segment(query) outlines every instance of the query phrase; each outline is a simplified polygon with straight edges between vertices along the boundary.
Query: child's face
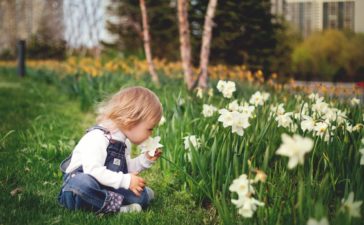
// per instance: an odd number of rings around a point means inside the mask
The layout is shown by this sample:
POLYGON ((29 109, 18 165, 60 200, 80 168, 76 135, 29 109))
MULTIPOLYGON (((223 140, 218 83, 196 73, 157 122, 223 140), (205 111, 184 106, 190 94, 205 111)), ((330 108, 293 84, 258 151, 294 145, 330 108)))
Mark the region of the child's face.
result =
POLYGON ((127 130, 124 130, 123 132, 132 143, 138 145, 145 141, 147 139, 152 135, 153 129, 155 125, 155 124, 149 121, 141 121, 135 126, 127 130))

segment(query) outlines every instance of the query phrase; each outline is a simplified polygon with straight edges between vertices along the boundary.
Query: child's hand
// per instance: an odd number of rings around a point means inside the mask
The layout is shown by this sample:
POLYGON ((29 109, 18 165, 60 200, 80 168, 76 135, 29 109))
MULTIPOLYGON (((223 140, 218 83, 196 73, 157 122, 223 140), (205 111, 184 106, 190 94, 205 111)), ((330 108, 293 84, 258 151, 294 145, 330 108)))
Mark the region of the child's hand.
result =
POLYGON ((145 154, 148 160, 150 160, 154 161, 158 159, 162 154, 162 151, 159 149, 158 148, 155 152, 154 156, 151 157, 148 153, 149 152, 145 152, 145 154))
POLYGON ((133 173, 130 173, 131 175, 130 187, 129 188, 135 195, 140 196, 140 194, 143 190, 145 186, 145 182, 143 178, 139 177, 137 172, 133 173))

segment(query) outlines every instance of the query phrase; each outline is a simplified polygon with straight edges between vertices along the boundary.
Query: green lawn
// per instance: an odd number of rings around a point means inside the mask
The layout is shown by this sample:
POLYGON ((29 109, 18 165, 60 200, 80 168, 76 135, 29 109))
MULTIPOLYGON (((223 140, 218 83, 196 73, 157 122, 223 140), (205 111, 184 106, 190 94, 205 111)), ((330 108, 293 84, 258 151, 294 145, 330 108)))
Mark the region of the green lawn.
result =
POLYGON ((189 193, 182 191, 178 182, 174 179, 175 175, 161 171, 158 165, 142 175, 156 192, 156 199, 147 211, 136 214, 122 214, 106 216, 100 218, 89 212, 72 212, 62 208, 57 202, 57 197, 61 183, 61 174, 58 168, 59 163, 69 154, 87 127, 94 124, 94 115, 80 111, 79 101, 70 100, 68 96, 55 87, 47 85, 43 82, 33 80, 29 78, 22 79, 13 74, 0 74, 0 116, 1 120, 0 135, 0 225, 17 224, 104 224, 112 225, 117 224, 212 224, 217 222, 216 215, 214 209, 206 210, 196 206, 189 193), (14 195, 10 194, 16 188, 22 190, 14 195))

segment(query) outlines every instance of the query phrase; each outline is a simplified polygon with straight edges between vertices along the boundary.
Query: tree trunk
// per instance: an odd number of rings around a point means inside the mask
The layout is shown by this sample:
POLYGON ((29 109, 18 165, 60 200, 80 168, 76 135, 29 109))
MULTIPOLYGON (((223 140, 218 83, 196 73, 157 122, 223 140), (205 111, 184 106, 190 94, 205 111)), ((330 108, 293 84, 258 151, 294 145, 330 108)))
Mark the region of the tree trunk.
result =
POLYGON ((152 81, 156 84, 159 85, 159 81, 157 73, 156 73, 154 65, 152 60, 152 56, 150 44, 150 39, 148 22, 147 13, 145 2, 144 0, 140 0, 140 5, 142 17, 143 31, 143 39, 145 52, 148 65, 149 71, 152 77, 152 81))
POLYGON ((191 54, 190 35, 188 19, 188 0, 178 0, 178 19, 179 29, 180 45, 181 57, 184 74, 184 80, 187 85, 188 89, 191 89, 193 85, 192 69, 191 62, 191 54))
POLYGON ((201 50, 200 55, 200 74, 198 82, 198 86, 202 88, 207 88, 208 66, 210 50, 210 46, 212 34, 213 19, 215 12, 215 11, 217 4, 217 0, 209 0, 208 8, 207 9, 205 18, 203 34, 201 50))

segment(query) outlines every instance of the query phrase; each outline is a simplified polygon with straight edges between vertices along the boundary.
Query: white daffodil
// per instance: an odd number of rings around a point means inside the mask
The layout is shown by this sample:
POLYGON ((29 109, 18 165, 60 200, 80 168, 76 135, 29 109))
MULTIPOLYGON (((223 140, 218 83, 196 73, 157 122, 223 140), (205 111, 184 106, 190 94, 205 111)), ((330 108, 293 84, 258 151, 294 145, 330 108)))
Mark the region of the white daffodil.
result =
POLYGON ((327 219, 328 218, 323 217, 325 218, 323 218, 319 221, 315 220, 316 219, 311 218, 307 221, 307 225, 329 225, 329 223, 327 219))
POLYGON ((262 95, 264 102, 265 102, 269 99, 270 95, 268 92, 263 92, 262 95))
POLYGON ((319 94, 315 93, 313 93, 309 95, 309 99, 310 99, 316 102, 322 102, 323 101, 323 97, 320 97, 319 94))
POLYGON ((293 122, 293 120, 291 118, 292 112, 289 112, 282 115, 278 115, 276 118, 277 123, 278 121, 278 127, 280 127, 289 128, 293 122))
POLYGON ((225 127, 232 126, 233 122, 233 117, 232 112, 229 111, 225 109, 221 109, 220 111, 219 109, 220 117, 219 116, 218 121, 223 123, 223 127, 225 127))
POLYGON ((142 153, 147 152, 148 152, 149 156, 153 157, 155 155, 155 151, 159 148, 163 147, 164 146, 159 143, 161 138, 159 137, 161 136, 157 136, 155 137, 150 137, 145 141, 139 145, 139 147, 142 151, 142 153))
POLYGON ((282 102, 281 104, 273 106, 270 107, 270 108, 272 115, 278 115, 276 116, 283 115, 285 113, 285 109, 283 107, 284 104, 282 102))
POLYGON ((254 179, 254 183, 260 182, 259 181, 264 183, 265 182, 267 178, 267 175, 264 171, 257 169, 255 170, 256 174, 256 175, 254 179))
POLYGON ((162 116, 160 121, 159 122, 158 126, 159 124, 159 126, 163 125, 166 121, 165 117, 163 116, 162 116))
POLYGON ((304 156, 306 153, 311 151, 313 146, 313 141, 309 138, 302 137, 298 135, 293 135, 293 137, 291 137, 286 134, 282 134, 282 140, 283 142, 279 148, 276 152, 276 154, 289 157, 288 168, 292 169, 298 165, 296 164, 303 164, 304 162, 304 156))
POLYGON ((317 93, 312 93, 307 97, 311 100, 315 100, 320 97, 319 96, 317 93))
POLYGON ((214 112, 218 111, 217 110, 217 108, 212 105, 210 105, 205 104, 203 105, 203 109, 202 113, 204 117, 209 117, 213 116, 214 112))
POLYGON ((325 102, 316 102, 316 103, 312 105, 312 110, 320 115, 322 115, 326 114, 329 110, 329 105, 325 102))
POLYGON ((303 115, 303 120, 301 122, 301 129, 304 131, 312 131, 314 129, 315 125, 315 121, 309 116, 303 115))
POLYGON ((318 122, 315 124, 314 131, 315 131, 317 136, 324 137, 327 133, 328 128, 328 124, 325 122, 318 122))
POLYGON ((184 137, 184 144, 185 150, 187 150, 193 147, 196 149, 200 147, 200 141, 195 135, 192 135, 184 137))
POLYGON ((255 191, 252 185, 252 181, 248 179, 246 174, 243 174, 238 177, 238 178, 233 180, 233 183, 229 186, 229 190, 232 192, 236 192, 237 193, 239 197, 246 197, 249 193, 254 194, 255 192, 255 191))
POLYGON ((244 128, 245 129, 250 126, 249 119, 249 118, 247 115, 240 113, 236 111, 235 111, 231 113, 233 118, 232 129, 232 133, 236 133, 240 136, 243 136, 244 132, 244 128))
POLYGON ((239 105, 237 100, 232 101, 234 102, 229 103, 228 108, 230 111, 239 111, 239 105))
POLYGON ((364 165, 364 148, 359 150, 361 154, 360 165, 364 165))
POLYGON ((222 80, 219 80, 218 85, 217 83, 217 87, 218 91, 223 92, 224 89, 226 85, 226 82, 222 80))
POLYGON ((255 193, 255 191, 252 185, 251 185, 254 181, 248 179, 246 174, 242 174, 239 178, 235 179, 231 185, 229 186, 229 190, 232 192, 236 192, 238 195, 238 199, 231 199, 231 201, 238 209, 238 213, 244 217, 248 218, 252 217, 257 208, 257 206, 264 206, 264 203, 260 202, 251 196, 255 193))
POLYGON ((234 92, 236 91, 236 87, 235 83, 231 81, 227 81, 225 88, 225 90, 223 92, 224 97, 229 98, 231 98, 233 93, 234 92))
POLYGON ((351 191, 347 199, 346 200, 342 199, 342 206, 341 210, 345 212, 348 212, 350 217, 356 217, 360 218, 361 216, 360 211, 360 207, 362 203, 362 201, 354 201, 354 193, 352 192, 351 191))
POLYGON ((302 100, 302 96, 298 94, 294 95, 294 96, 298 103, 299 102, 302 100))
POLYGON ((336 110, 337 118, 337 120, 336 120, 338 124, 344 124, 346 122, 347 118, 346 111, 336 110))
POLYGON ((259 201, 256 199, 252 197, 243 197, 245 198, 240 198, 231 202, 234 204, 239 208, 238 213, 244 217, 249 218, 251 218, 256 210, 257 210, 257 206, 264 206, 264 203, 259 201), (240 207, 237 206, 239 205, 240 207))
POLYGON ((329 108, 325 114, 323 114, 323 119, 327 120, 328 121, 336 121, 337 119, 337 112, 335 108, 329 108))
POLYGON ((230 81, 224 81, 220 80, 217 85, 217 89, 222 93, 225 98, 231 98, 234 91, 235 92, 236 90, 236 86, 234 82, 230 81))
POLYGON ((250 118, 251 118, 255 109, 255 107, 251 105, 250 105, 246 102, 240 105, 242 106, 239 106, 239 112, 240 112, 246 115, 250 118))
POLYGON ((255 106, 262 105, 264 104, 264 98, 262 94, 260 94, 262 93, 258 91, 254 93, 251 97, 249 101, 249 103, 255 106))
POLYGON ((352 98, 350 102, 352 106, 355 106, 360 104, 360 99, 353 97, 355 98, 352 98))

